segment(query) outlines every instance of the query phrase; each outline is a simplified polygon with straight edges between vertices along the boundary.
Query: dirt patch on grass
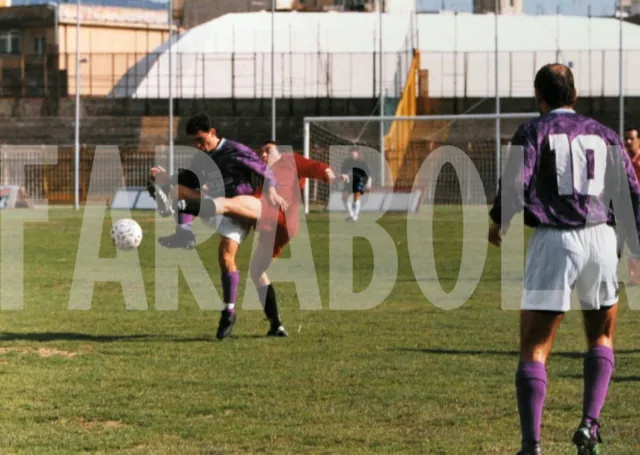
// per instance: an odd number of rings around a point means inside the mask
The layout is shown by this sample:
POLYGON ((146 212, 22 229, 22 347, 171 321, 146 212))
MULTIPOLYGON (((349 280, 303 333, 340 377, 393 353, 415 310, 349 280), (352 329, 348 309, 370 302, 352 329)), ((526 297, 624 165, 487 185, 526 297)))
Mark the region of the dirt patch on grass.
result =
POLYGON ((22 353, 26 353, 35 354, 43 358, 47 358, 55 356, 61 356, 67 358, 71 358, 76 356, 80 354, 79 352, 72 352, 49 348, 42 348, 14 347, 0 347, 0 354, 5 354, 13 352, 22 353))
POLYGON ((74 357, 80 353, 76 352, 72 352, 59 350, 55 349, 45 348, 39 348, 36 353, 41 357, 64 356, 62 357, 70 358, 74 357))
POLYGON ((77 421, 82 427, 90 429, 117 429, 122 428, 127 425, 119 421, 107 420, 86 420, 81 418, 77 421))

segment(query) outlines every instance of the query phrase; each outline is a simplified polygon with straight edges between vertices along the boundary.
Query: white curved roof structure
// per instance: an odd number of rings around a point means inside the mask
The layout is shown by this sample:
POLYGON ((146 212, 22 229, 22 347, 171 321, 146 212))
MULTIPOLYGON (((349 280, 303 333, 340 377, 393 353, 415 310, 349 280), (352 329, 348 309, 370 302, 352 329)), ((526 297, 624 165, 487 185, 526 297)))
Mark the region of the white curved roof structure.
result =
MULTIPOLYGON (((274 92, 277 97, 338 97, 369 98, 379 96, 378 64, 379 34, 377 13, 337 13, 276 13, 274 92)), ((384 14, 382 26, 384 90, 391 97, 399 95, 411 61, 412 48, 416 45, 421 52, 421 67, 429 71, 429 94, 434 97, 490 97, 495 95, 495 16, 491 14, 443 13, 412 16, 407 14, 384 14)), ((570 16, 543 16, 505 15, 498 17, 499 43, 499 84, 501 96, 531 97, 534 72, 543 64, 555 61, 568 62, 575 72, 581 95, 618 95, 619 39, 619 23, 617 19, 570 16)), ((171 67, 173 96, 183 98, 267 98, 271 96, 271 14, 266 12, 226 15, 191 29, 174 43, 171 67)), ((170 59, 166 43, 154 53, 142 59, 119 82, 112 93, 114 97, 167 98, 169 90, 170 59)), ((640 95, 640 79, 631 77, 640 71, 640 27, 624 22, 624 32, 626 95, 640 95)))
MULTIPOLYGON (((374 97, 380 90, 374 86, 379 45, 378 15, 374 13, 297 13, 275 13, 275 92, 278 97, 374 97)), ((189 30, 179 38, 173 48, 173 87, 175 96, 187 98, 271 97, 271 14, 266 12, 225 15, 189 30)), ((123 78, 113 92, 113 96, 150 97, 168 97, 169 58, 165 44, 158 52, 162 54, 147 56, 123 78)), ((399 61, 405 74, 411 61, 411 15, 386 15, 382 21, 385 79, 389 91, 402 83, 394 80, 399 61)))
MULTIPOLYGON (((532 97, 534 75, 538 68, 544 64, 558 61, 570 65, 574 72, 578 89, 582 96, 617 96, 619 92, 619 20, 610 18, 591 18, 576 16, 538 16, 513 15, 498 17, 499 51, 499 85, 500 95, 506 97, 532 97)), ((418 15, 419 45, 422 55, 422 68, 429 69, 430 93, 436 97, 474 97, 495 96, 495 16, 491 14, 484 15, 462 14, 418 15)), ((634 76, 640 69, 640 27, 631 23, 623 22, 623 32, 625 95, 640 95, 640 80, 634 76)))
MULTIPOLYGON (((585 50, 617 50, 619 46, 619 30, 620 22, 616 19, 600 17, 589 18, 578 16, 553 16, 503 15, 498 17, 499 51, 555 51, 558 47, 564 51, 585 50)), ((423 51, 447 52, 456 50, 467 52, 493 52, 495 48, 495 15, 491 14, 451 13, 423 14, 417 16, 419 35, 419 48, 423 51)), ((640 49, 640 27, 631 23, 624 22, 624 48, 629 49, 640 49)))

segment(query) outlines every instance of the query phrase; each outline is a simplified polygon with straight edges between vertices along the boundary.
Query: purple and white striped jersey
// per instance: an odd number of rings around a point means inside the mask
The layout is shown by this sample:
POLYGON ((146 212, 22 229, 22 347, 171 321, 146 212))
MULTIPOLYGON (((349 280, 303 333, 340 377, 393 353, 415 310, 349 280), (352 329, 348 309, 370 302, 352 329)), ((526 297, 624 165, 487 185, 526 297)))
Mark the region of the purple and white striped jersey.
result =
POLYGON ((258 156, 251 148, 240 143, 226 139, 222 139, 216 149, 205 153, 200 151, 192 158, 191 168, 199 177, 201 182, 206 183, 210 189, 210 194, 218 196, 233 197, 237 195, 247 195, 254 194, 256 190, 254 176, 264 177, 264 188, 276 186, 275 178, 271 170, 258 156), (213 160, 221 174, 206 172, 211 166, 206 160, 213 160))
POLYGON ((618 221, 627 232, 640 231, 640 186, 631 162, 618 135, 607 127, 592 119, 565 109, 557 109, 548 114, 532 120, 520 126, 513 137, 511 149, 490 216, 496 224, 507 225, 514 216, 523 209, 525 224, 532 227, 542 226, 563 229, 572 229, 605 223, 613 225, 618 221))

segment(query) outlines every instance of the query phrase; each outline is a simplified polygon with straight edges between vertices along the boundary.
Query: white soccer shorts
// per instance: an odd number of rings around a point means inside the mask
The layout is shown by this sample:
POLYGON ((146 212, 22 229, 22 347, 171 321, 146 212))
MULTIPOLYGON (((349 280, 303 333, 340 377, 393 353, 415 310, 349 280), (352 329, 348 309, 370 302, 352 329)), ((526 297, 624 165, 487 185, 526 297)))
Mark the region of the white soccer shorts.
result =
POLYGON ((242 244, 249 234, 252 225, 248 223, 243 223, 227 216, 221 216, 220 223, 216 228, 217 217, 214 217, 208 220, 208 224, 223 236, 232 240, 239 244, 242 244))
POLYGON ((617 268, 618 262, 616 233, 614 228, 605 224, 573 230, 564 230, 545 228, 537 228, 531 239, 527 251, 522 309, 565 312, 571 309, 571 291, 576 289, 581 310, 595 310, 612 306, 618 302, 618 289, 617 268))

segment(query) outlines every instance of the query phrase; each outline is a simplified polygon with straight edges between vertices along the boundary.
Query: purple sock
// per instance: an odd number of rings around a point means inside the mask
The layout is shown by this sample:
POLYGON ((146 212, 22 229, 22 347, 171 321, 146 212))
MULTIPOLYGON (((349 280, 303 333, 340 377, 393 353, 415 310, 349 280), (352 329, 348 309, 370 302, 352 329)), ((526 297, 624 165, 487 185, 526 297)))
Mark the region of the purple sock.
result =
POLYGON ((532 444, 540 441, 543 407, 546 394, 547 382, 547 377, 545 365, 540 362, 520 362, 516 375, 516 390, 518 406, 520 417, 522 440, 523 444, 532 444))
POLYGON ((193 220, 193 216, 189 214, 182 213, 178 213, 177 219, 178 225, 182 226, 183 225, 189 225, 191 224, 193 220))
POLYGON ((592 424, 592 430, 597 431, 597 422, 607 394, 609 384, 614 368, 614 354, 611 348, 604 346, 595 346, 588 351, 584 360, 584 384, 583 407, 583 418, 592 424))
POLYGON ((239 272, 235 271, 229 273, 223 272, 221 276, 222 283, 223 289, 223 296, 225 304, 235 304, 240 279, 239 272))

